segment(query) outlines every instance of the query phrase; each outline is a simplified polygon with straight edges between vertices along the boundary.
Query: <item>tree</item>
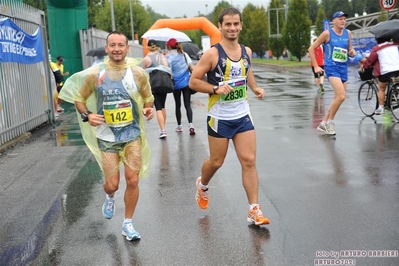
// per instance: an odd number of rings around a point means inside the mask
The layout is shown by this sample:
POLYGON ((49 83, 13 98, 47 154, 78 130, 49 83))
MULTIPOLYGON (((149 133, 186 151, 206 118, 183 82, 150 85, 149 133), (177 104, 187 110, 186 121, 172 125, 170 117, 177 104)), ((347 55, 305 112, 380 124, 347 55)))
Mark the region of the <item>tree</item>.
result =
POLYGON ((165 15, 162 15, 156 12, 148 5, 147 5, 145 9, 146 9, 146 11, 149 15, 151 19, 151 23, 154 24, 157 20, 162 19, 168 19, 169 17, 165 15))
POLYGON ((256 8, 257 7, 250 3, 246 5, 242 12, 243 28, 239 36, 239 42, 243 44, 248 44, 248 32, 249 30, 252 26, 251 21, 251 17, 256 8))
POLYGON ((248 46, 251 47, 252 51, 262 58, 267 50, 268 39, 268 35, 267 14, 265 8, 262 6, 256 8, 253 13, 251 17, 251 26, 250 30, 249 28, 247 34, 248 42, 248 46))
POLYGON ((212 18, 213 16, 212 22, 217 28, 218 26, 218 18, 219 14, 222 10, 226 8, 231 7, 230 3, 229 3, 225 1, 220 1, 215 7, 212 13, 212 18))
POLYGON ((364 12, 369 13, 367 14, 379 12, 381 10, 380 1, 374 0, 353 0, 351 1, 352 5, 353 14, 357 13, 357 14, 361 15, 364 12))
POLYGON ((37 9, 45 11, 47 10, 47 7, 46 0, 23 0, 23 4, 24 3, 31 6, 36 8, 37 9))
POLYGON ((318 11, 319 1, 317 0, 308 0, 308 8, 309 16, 312 22, 312 25, 314 25, 316 21, 318 11))
MULTIPOLYGON (((130 11, 130 5, 129 1, 123 0, 113 0, 114 6, 115 29, 123 32, 132 40, 131 32, 130 11)), ((133 22, 135 34, 139 36, 143 35, 151 26, 151 19, 149 15, 139 1, 135 1, 132 5, 133 15, 133 22)), ((98 13, 96 14, 95 19, 96 28, 109 32, 112 31, 112 27, 110 7, 110 3, 107 1, 105 4, 104 8, 100 9, 98 13)))
POLYGON ((282 31, 284 26, 285 20, 285 11, 281 0, 271 0, 269 7, 269 24, 270 22, 269 28, 270 30, 268 43, 269 49, 271 49, 274 56, 278 59, 282 56, 285 46, 282 37, 282 31))
POLYGON ((343 11, 343 12, 348 14, 351 16, 355 15, 354 14, 352 11, 352 6, 349 2, 348 0, 322 0, 321 2, 325 8, 326 15, 328 19, 332 20, 332 17, 335 12, 339 11, 343 11))
POLYGON ((315 23, 315 33, 317 36, 321 34, 324 30, 324 27, 323 20, 327 19, 324 9, 323 5, 320 5, 320 6, 317 13, 317 17, 315 23))
POLYGON ((383 9, 382 8, 378 17, 378 22, 380 22, 388 20, 388 18, 386 10, 383 9))
POLYGON ((285 23, 283 31, 283 39, 285 44, 287 48, 297 58, 300 63, 302 57, 305 55, 310 43, 310 38, 311 22, 308 15, 307 2, 306 0, 290 0, 289 5, 289 9, 286 23, 285 23))
POLYGON ((88 8, 88 25, 95 27, 96 27, 95 22, 95 17, 98 12, 103 8, 105 4, 105 0, 87 0, 88 8))

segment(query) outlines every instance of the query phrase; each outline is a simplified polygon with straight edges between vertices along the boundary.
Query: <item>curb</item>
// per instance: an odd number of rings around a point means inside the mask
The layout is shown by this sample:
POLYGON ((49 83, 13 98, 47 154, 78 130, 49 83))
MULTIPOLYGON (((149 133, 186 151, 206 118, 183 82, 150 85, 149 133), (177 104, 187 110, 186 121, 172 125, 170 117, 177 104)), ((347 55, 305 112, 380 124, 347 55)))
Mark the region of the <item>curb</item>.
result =
POLYGON ((9 149, 17 145, 18 144, 27 140, 32 136, 31 132, 26 132, 28 133, 24 133, 1 145, 0 146, 0 153, 4 152, 4 151, 9 149))

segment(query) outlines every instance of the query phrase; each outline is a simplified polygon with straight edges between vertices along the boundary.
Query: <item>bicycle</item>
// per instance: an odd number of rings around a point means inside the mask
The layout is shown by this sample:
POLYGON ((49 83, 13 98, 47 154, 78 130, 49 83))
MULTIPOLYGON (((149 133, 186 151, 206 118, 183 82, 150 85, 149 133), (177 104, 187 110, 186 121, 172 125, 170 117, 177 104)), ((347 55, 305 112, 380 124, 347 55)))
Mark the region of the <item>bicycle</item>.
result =
MULTIPOLYGON (((359 71, 360 79, 365 82, 359 87, 358 96, 358 103, 361 110, 366 116, 371 117, 375 114, 375 111, 378 107, 378 83, 372 74, 372 68, 368 69, 363 71, 364 72, 359 71)), ((399 83, 395 82, 396 75, 392 75, 387 85, 386 95, 384 103, 384 107, 386 110, 390 110, 395 119, 399 122, 399 83)))

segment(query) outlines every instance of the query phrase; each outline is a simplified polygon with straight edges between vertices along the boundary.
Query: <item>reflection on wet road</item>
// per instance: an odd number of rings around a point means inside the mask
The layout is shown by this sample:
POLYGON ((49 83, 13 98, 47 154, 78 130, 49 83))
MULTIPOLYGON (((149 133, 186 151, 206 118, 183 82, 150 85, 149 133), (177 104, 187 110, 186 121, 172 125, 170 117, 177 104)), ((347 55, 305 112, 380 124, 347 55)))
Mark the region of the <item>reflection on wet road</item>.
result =
MULTIPOLYGON (((210 205, 207 211, 199 210, 194 200, 195 179, 199 176, 202 162, 208 155, 206 128, 206 116, 207 96, 199 93, 193 95, 194 123, 198 134, 190 136, 186 127, 182 133, 175 132, 174 101, 170 94, 167 100, 167 139, 159 141, 157 121, 153 120, 146 124, 152 153, 150 177, 140 181, 140 200, 133 220, 135 227, 142 235, 142 241, 129 243, 120 234, 123 217, 123 180, 117 194, 116 213, 112 220, 104 220, 100 210, 104 199, 99 171, 94 161, 88 163, 66 191, 66 210, 50 239, 58 239, 51 244, 52 265, 314 265, 316 259, 334 259, 322 252, 354 250, 392 250, 397 252, 399 248, 399 163, 399 128, 388 113, 384 116, 364 117, 357 104, 357 89, 360 84, 356 76, 356 66, 350 69, 347 97, 335 119, 337 136, 325 136, 316 129, 333 98, 333 91, 326 80, 325 84, 326 92, 321 95, 316 93, 310 68, 287 70, 255 65, 254 70, 259 86, 266 89, 265 99, 257 100, 251 92, 249 98, 257 136, 257 163, 260 184, 259 200, 265 214, 271 221, 270 225, 260 227, 246 224, 248 203, 242 187, 239 163, 231 144, 224 164, 212 180, 209 191, 210 205)), ((67 111, 61 115, 49 137, 57 146, 83 145, 72 106, 65 106, 67 111)), ((349 257, 358 265, 399 265, 398 257, 349 257)), ((49 260, 45 253, 40 260, 49 260)))

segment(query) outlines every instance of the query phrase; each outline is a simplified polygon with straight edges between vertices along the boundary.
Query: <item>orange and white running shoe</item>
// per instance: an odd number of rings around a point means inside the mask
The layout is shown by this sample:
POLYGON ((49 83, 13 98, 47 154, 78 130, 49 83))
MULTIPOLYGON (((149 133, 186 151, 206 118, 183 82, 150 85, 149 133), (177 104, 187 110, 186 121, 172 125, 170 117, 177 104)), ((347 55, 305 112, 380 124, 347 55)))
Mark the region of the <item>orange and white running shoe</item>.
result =
POLYGON ((200 208, 204 210, 208 208, 208 189, 204 190, 200 188, 199 184, 201 180, 201 177, 198 177, 196 181, 196 183, 197 191, 195 196, 197 203, 200 208))
POLYGON ((261 208, 258 204, 258 206, 256 206, 251 210, 248 211, 247 221, 256 225, 269 224, 270 222, 263 214, 261 210, 261 208))

